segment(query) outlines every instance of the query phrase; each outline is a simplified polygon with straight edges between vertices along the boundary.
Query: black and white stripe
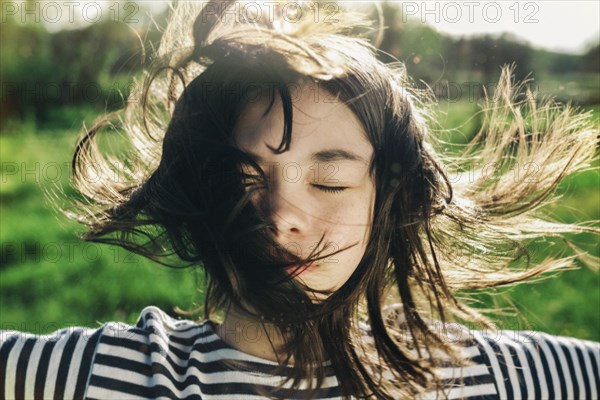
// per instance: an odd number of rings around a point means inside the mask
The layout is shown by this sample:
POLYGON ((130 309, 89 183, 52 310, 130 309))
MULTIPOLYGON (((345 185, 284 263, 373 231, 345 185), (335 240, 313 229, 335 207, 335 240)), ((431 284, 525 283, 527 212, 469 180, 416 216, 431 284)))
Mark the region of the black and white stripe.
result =
MULTIPOLYGON (((89 398, 139 397, 195 398, 210 399, 265 398, 259 394, 261 389, 273 393, 273 388, 282 383, 282 377, 269 373, 278 364, 247 355, 231 348, 215 334, 209 321, 199 325, 186 321, 174 321, 155 308, 149 313, 147 308, 141 317, 144 322, 141 328, 128 328, 119 324, 106 326, 98 347, 87 394, 89 398), (235 367, 227 366, 227 362, 235 362, 235 367)), ((320 398, 339 398, 340 392, 332 370, 321 389, 320 398)), ((297 392, 297 398, 307 397, 301 387, 297 392)))
POLYGON ((600 373, 598 367, 600 360, 600 344, 593 342, 564 337, 559 337, 532 331, 499 331, 489 335, 485 332, 477 331, 472 333, 483 351, 490 373, 495 379, 499 399, 598 399, 598 389, 600 385, 600 373))
POLYGON ((1 346, 0 351, 0 385, 2 398, 32 399, 53 398, 84 398, 90 374, 92 362, 97 344, 102 334, 102 328, 97 330, 78 328, 72 328, 58 331, 50 335, 40 336, 11 331, 4 331, 0 333, 1 346))
MULTIPOLYGON (((265 398, 261 393, 282 394, 273 390, 285 379, 272 373, 276 363, 248 355, 231 348, 216 334, 210 321, 199 324, 189 321, 176 321, 154 307, 147 307, 134 327, 120 323, 109 323, 98 329, 70 328, 45 336, 39 336, 7 331, 0 333, 0 398, 87 398, 94 399, 117 398, 176 398, 224 400, 265 398)), ((468 331, 468 337, 460 351, 472 363, 463 367, 449 366, 439 369, 439 375, 446 385, 443 395, 450 399, 597 399, 600 386, 598 367, 600 363, 600 344, 576 339, 552 336, 536 332, 499 331, 492 334, 482 331, 468 331)), ((319 393, 319 399, 340 399, 340 389, 333 371, 329 368, 327 378, 319 393)), ((307 385, 303 385, 291 398, 305 398, 307 385)), ((440 392, 423 394, 422 399, 439 398, 440 392)))

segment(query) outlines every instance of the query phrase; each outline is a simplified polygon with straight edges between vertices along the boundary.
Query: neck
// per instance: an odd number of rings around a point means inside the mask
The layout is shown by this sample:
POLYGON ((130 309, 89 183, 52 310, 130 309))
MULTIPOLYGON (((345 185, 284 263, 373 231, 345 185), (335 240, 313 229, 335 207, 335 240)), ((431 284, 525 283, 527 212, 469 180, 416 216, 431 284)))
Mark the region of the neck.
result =
MULTIPOLYGON (((242 352, 261 358, 277 362, 283 362, 287 355, 279 350, 284 345, 284 340, 279 330, 275 325, 267 323, 244 313, 231 305, 226 311, 223 323, 216 326, 216 332, 225 343, 234 348, 242 352)), ((292 362, 291 358, 288 362, 292 362)))

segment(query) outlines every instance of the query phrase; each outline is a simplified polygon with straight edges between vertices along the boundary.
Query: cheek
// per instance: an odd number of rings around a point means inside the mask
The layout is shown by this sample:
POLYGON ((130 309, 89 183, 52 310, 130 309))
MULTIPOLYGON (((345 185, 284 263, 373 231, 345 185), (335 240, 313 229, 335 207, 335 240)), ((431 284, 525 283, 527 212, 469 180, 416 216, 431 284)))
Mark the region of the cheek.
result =
POLYGON ((367 199, 355 199, 357 198, 334 202, 327 205, 322 205, 318 209, 317 214, 319 219, 326 225, 328 229, 333 231, 358 230, 364 229, 370 227, 371 217, 371 208, 367 199))
POLYGON ((374 202, 374 189, 372 183, 368 183, 365 187, 355 188, 359 190, 351 190, 347 193, 344 193, 338 196, 333 196, 326 202, 321 205, 322 213, 324 220, 329 222, 333 225, 339 224, 341 227, 350 226, 358 228, 370 228, 372 221, 374 202))
POLYGON ((369 182, 360 190, 355 190, 336 198, 332 195, 331 200, 320 204, 319 210, 314 210, 319 217, 320 228, 328 231, 328 241, 333 242, 341 247, 357 243, 350 252, 364 252, 372 226, 374 202, 374 192, 373 184, 369 182))
POLYGON ((357 232, 370 231, 372 223, 374 203, 374 197, 371 191, 367 191, 351 197, 348 201, 345 207, 340 207, 339 214, 342 221, 345 222, 345 225, 357 232))
POLYGON ((364 249, 365 244, 368 239, 372 224, 372 203, 366 198, 350 200, 343 206, 332 207, 328 212, 323 212, 323 221, 328 221, 324 227, 329 233, 328 240, 336 243, 341 246, 346 246, 352 244, 357 243, 356 247, 364 249))

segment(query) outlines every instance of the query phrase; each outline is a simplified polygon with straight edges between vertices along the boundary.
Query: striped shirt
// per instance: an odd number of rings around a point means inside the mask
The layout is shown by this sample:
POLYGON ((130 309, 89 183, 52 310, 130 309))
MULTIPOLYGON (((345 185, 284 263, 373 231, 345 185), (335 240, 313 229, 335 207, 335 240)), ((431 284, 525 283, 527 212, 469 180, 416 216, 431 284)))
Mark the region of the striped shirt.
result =
MULTIPOLYGON (((0 333, 0 392, 2 399, 77 398, 103 399, 110 398, 127 399, 150 398, 189 399, 259 399, 263 390, 278 396, 274 389, 284 378, 272 373, 276 363, 243 353, 227 345, 215 332, 214 323, 210 321, 199 323, 172 319, 155 306, 144 309, 135 327, 120 323, 108 323, 97 329, 68 328, 43 336, 7 331, 0 333)), ((496 332, 470 331, 461 326, 456 332, 468 334, 461 351, 471 362, 469 366, 440 368, 439 372, 447 387, 445 391, 449 399, 598 399, 600 384, 600 344, 592 342, 528 331, 500 331, 496 332)), ((341 397, 340 386, 330 367, 317 399, 335 399, 341 397)), ((306 386, 300 386, 292 398, 304 398, 306 386)), ((425 393, 422 398, 435 398, 437 393, 425 393)))

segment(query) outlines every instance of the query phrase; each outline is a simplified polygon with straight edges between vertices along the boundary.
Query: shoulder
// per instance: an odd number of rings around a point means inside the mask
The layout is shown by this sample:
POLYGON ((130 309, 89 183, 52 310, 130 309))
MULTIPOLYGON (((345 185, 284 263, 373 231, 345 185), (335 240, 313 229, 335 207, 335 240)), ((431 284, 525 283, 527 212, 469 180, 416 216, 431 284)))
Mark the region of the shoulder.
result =
POLYGON ((0 387, 4 389, 4 398, 61 398, 108 397, 96 389, 105 387, 107 382, 113 377, 119 380, 145 385, 155 362, 163 363, 173 353, 183 356, 181 352, 185 352, 185 344, 191 340, 195 341, 207 331, 208 323, 198 325, 192 321, 179 321, 172 318, 156 307, 147 307, 142 312, 136 324, 132 325, 116 322, 107 323, 96 329, 76 327, 65 328, 47 335, 35 335, 17 331, 0 331, 0 387), (99 396, 93 395, 94 390, 99 396))
POLYGON ((4 398, 64 398, 83 397, 92 361, 99 339, 102 334, 103 328, 94 329, 71 327, 46 335, 36 335, 15 331, 0 331, 0 387, 4 388, 4 398))
POLYGON ((179 391, 181 377, 186 375, 189 366, 204 361, 200 354, 207 354, 219 348, 217 338, 212 328, 212 324, 209 320, 199 324, 189 320, 176 320, 156 307, 147 307, 141 313, 135 326, 118 323, 106 324, 98 344, 94 361, 90 375, 87 396, 95 398, 119 398, 137 396, 149 398, 162 395, 171 396, 179 391))
MULTIPOLYGON (((91 398, 206 398, 249 399, 265 398, 260 392, 275 390, 284 377, 273 373, 278 364, 240 352, 228 345, 215 333, 214 323, 208 320, 200 323, 184 320, 175 320, 153 306, 142 311, 137 325, 110 324, 106 326, 98 345, 86 395, 91 398)), ((336 389, 334 379, 329 382, 332 392, 336 389)))
MULTIPOLYGON (((489 330, 476 330, 457 323, 431 322, 432 329, 444 340, 455 345, 461 357, 468 362, 463 366, 446 365, 438 370, 439 377, 444 381, 446 394, 450 398, 550 398, 561 399, 584 398, 598 398, 600 391, 600 343, 568 337, 557 336, 535 331, 489 330)), ((391 317, 396 324, 401 325, 404 321, 401 305, 393 305, 384 309, 387 316, 391 317)), ((425 398, 435 398, 435 393, 428 393, 425 398)))
POLYGON ((473 331, 472 336, 476 341, 484 359, 494 378, 501 398, 594 398, 598 396, 600 385, 600 373, 598 368, 600 363, 600 343, 566 337, 556 336, 534 331, 473 331))

